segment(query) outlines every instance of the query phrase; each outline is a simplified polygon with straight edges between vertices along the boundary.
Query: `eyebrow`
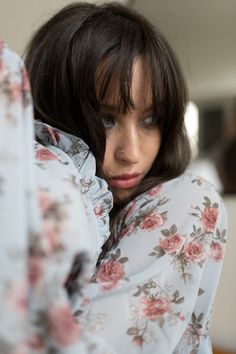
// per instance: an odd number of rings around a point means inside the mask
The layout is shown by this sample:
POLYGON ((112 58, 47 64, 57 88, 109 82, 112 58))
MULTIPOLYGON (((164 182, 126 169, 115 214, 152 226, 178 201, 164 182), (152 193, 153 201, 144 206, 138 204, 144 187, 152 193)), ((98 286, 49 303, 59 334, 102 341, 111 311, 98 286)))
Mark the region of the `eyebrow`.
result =
POLYGON ((100 108, 105 110, 114 112, 118 112, 118 107, 114 105, 104 104, 106 103, 101 103, 100 106, 100 108))
MULTIPOLYGON (((115 112, 115 113, 119 112, 118 106, 106 104, 107 103, 101 103, 100 106, 101 109, 107 111, 111 112, 115 112)), ((142 111, 142 115, 143 114, 153 111, 153 106, 151 106, 153 105, 149 106, 142 111)))

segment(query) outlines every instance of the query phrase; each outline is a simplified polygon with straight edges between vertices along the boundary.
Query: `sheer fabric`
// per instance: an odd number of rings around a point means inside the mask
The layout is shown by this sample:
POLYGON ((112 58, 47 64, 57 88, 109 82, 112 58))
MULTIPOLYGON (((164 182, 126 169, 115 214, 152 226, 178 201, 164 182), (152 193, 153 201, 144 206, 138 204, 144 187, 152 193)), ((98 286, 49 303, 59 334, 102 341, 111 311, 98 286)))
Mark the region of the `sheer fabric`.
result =
POLYGON ((71 311, 70 300, 65 285, 72 268, 77 270, 73 284, 67 284, 67 288, 77 292, 79 297, 82 287, 91 277, 94 271, 94 264, 104 239, 108 234, 108 213, 112 203, 112 196, 105 187, 105 182, 98 180, 92 175, 95 161, 86 148, 86 156, 83 157, 83 161, 89 160, 90 169, 83 179, 69 155, 51 151, 34 140, 34 129, 32 117, 32 108, 29 83, 22 61, 1 42, 0 47, 0 119, 1 123, 0 136, 0 223, 1 227, 0 290, 1 299, 0 306, 0 352, 5 354, 42 353, 87 353, 92 339, 84 339, 79 327, 75 322, 71 311), (95 193, 93 201, 100 205, 106 204, 107 212, 103 215, 102 224, 95 216, 90 199, 86 195, 90 189, 95 193))
POLYGON ((157 186, 133 200, 123 211, 115 227, 115 231, 117 242, 115 246, 109 253, 98 269, 94 281, 94 287, 98 286, 99 292, 92 297, 89 290, 87 296, 89 304, 85 306, 84 313, 81 305, 76 318, 83 329, 98 333, 106 339, 114 349, 113 353, 173 353, 178 354, 211 353, 211 345, 208 332, 210 323, 212 306, 220 275, 224 253, 226 238, 226 213, 223 203, 211 184, 187 173, 180 177, 157 186))
POLYGON ((85 143, 80 139, 37 121, 33 124, 29 83, 21 60, 1 42, 0 47, 0 201, 1 248, 0 269, 1 318, 0 325, 0 352, 6 354, 41 353, 124 354, 140 353, 177 354, 212 353, 208 332, 212 306, 220 275, 225 248, 227 219, 225 209, 221 199, 211 184, 187 173, 173 180, 157 186, 137 197, 125 207, 114 227, 115 244, 97 270, 95 266, 102 245, 109 235, 109 212, 112 207, 112 197, 107 188, 106 182, 95 176, 95 160, 85 143))

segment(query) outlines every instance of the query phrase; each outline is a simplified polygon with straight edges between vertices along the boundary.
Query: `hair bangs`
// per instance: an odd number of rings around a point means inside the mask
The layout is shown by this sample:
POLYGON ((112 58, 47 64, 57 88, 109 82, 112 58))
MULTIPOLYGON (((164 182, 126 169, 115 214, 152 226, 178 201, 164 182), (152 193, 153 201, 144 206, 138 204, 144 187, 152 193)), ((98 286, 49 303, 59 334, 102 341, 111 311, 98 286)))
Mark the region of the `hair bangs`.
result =
POLYGON ((136 24, 130 21, 122 19, 121 27, 119 33, 117 34, 118 38, 117 44, 110 48, 101 59, 96 71, 95 82, 98 103, 112 103, 120 113, 125 113, 129 110, 134 108, 134 104, 131 93, 133 70, 134 61, 143 54, 144 46, 141 30, 136 24), (127 27, 125 32, 123 27, 127 27), (134 26, 137 27, 134 31, 134 26))

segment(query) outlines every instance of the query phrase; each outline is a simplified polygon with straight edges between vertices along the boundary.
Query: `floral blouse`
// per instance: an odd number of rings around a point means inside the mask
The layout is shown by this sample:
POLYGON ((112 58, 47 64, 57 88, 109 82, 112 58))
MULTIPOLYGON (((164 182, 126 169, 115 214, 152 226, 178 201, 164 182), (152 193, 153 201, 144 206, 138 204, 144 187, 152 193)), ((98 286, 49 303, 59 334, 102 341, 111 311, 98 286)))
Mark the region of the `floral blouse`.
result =
POLYGON ((23 64, 19 58, 0 41, 0 226, 1 230, 0 285, 0 353, 9 354, 125 354, 140 353, 177 354, 212 353, 208 332, 213 302, 218 283, 224 255, 226 236, 226 213, 221 199, 211 184, 188 173, 153 188, 134 199, 122 211, 114 227, 115 243, 97 269, 96 263, 102 245, 109 236, 109 212, 112 207, 112 196, 103 180, 95 176, 96 162, 86 144, 81 139, 37 121, 33 126, 30 90, 23 64))
POLYGON ((107 339, 112 348, 111 353, 173 353, 178 354, 211 353, 211 346, 208 333, 213 302, 219 279, 224 253, 226 238, 226 219, 225 210, 221 200, 211 184, 190 174, 186 174, 180 177, 157 186, 133 200, 123 211, 115 227, 116 245, 109 253, 98 269, 93 281, 100 291, 91 297, 89 293, 85 310, 80 306, 75 314, 79 324, 86 330, 94 332, 107 339))
MULTIPOLYGON (((0 354, 57 353, 88 353, 87 346, 90 340, 85 341, 73 317, 68 294, 73 290, 79 294, 84 284, 88 282, 94 272, 94 268, 101 246, 109 235, 108 222, 108 214, 112 205, 112 197, 106 186, 106 182, 95 177, 95 160, 89 152, 87 146, 79 139, 68 139, 65 134, 60 143, 66 152, 55 147, 52 151, 34 140, 34 131, 30 87, 24 67, 20 59, 0 41, 0 218, 0 228, 1 232, 0 245, 1 252, 0 263, 0 354), (68 279, 71 270, 76 271, 77 281, 68 279), (77 149, 81 151, 81 155, 76 154, 77 149), (83 161, 80 166, 76 159, 83 161)), ((45 143, 58 139, 60 133, 47 127, 43 127, 38 123, 35 130, 39 141, 45 134, 45 143)))

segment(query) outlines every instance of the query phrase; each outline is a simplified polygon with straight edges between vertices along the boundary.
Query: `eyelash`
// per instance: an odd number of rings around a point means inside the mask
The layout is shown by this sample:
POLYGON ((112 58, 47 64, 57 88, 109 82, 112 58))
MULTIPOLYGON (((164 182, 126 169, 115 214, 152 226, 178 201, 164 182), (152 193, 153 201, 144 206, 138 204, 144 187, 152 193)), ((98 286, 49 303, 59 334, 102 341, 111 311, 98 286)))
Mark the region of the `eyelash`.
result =
MULTIPOLYGON (((111 129, 118 126, 118 124, 115 120, 115 118, 111 116, 105 116, 102 121, 103 121, 103 126, 104 124, 105 129, 111 129)), ((149 116, 140 120, 142 127, 147 128, 148 128, 152 127, 155 123, 153 116, 149 116)))
POLYGON ((111 116, 104 116, 104 118, 102 120, 103 124, 105 128, 106 129, 110 129, 114 127, 115 126, 117 126, 117 123, 116 123, 114 118, 111 116))
POLYGON ((148 128, 153 126, 155 123, 154 118, 153 116, 149 116, 147 117, 142 120, 143 126, 148 128))

